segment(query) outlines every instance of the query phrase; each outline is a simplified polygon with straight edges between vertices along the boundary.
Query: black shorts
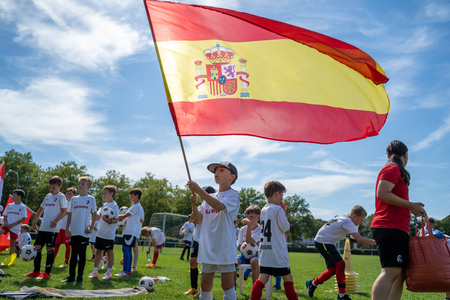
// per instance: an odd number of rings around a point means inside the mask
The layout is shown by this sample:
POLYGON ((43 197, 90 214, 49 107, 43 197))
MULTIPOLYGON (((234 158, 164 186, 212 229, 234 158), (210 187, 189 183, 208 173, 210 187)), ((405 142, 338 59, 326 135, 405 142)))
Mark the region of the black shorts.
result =
POLYGON ((122 245, 125 246, 134 248, 136 243, 136 237, 131 235, 123 235, 123 241, 122 245))
POLYGON ((193 240, 193 244, 191 254, 191 258, 195 258, 198 257, 198 250, 199 246, 198 242, 194 241, 193 240))
POLYGON ((280 276, 285 276, 290 274, 290 268, 278 268, 264 267, 260 266, 260 273, 265 274, 266 274, 277 277, 280 276))
POLYGON ((184 244, 186 245, 187 243, 189 246, 189 248, 192 244, 192 241, 184 240, 184 244))
POLYGON ((406 269, 408 264, 409 252, 409 235, 405 232, 398 229, 380 228, 371 228, 372 234, 376 242, 379 256, 382 268, 391 267, 400 267, 406 269))
POLYGON ((58 233, 42 231, 38 231, 36 239, 34 245, 39 245, 43 247, 45 244, 47 247, 54 248, 55 246, 55 244, 58 233))
POLYGON ((324 257, 326 263, 327 269, 331 268, 332 266, 342 259, 341 255, 339 253, 336 248, 333 244, 323 244, 316 242, 315 241, 315 246, 318 250, 320 254, 324 257))
POLYGON ((104 250, 106 251, 113 250, 114 244, 114 240, 109 240, 98 237, 96 237, 96 240, 94 246, 97 250, 104 250))

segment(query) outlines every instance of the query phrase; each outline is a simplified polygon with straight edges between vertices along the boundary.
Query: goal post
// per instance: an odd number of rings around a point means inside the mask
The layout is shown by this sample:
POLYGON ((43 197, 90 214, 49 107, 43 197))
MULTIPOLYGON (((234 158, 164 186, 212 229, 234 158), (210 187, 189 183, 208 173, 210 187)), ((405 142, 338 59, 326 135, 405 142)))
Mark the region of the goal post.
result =
POLYGON ((179 231, 183 224, 188 221, 188 216, 179 214, 167 213, 153 213, 150 220, 149 227, 156 227, 161 229, 165 235, 166 239, 165 244, 164 242, 164 247, 169 248, 175 248, 180 245, 184 246, 183 242, 183 238, 179 235, 179 231))

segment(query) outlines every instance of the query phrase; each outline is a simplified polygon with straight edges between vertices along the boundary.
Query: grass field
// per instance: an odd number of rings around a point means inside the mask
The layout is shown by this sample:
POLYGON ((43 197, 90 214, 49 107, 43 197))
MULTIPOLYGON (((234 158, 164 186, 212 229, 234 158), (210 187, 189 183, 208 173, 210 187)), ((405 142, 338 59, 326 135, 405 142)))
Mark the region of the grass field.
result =
MULTIPOLYGON (((49 287, 60 289, 113 289, 135 287, 142 276, 164 276, 173 280, 169 282, 156 283, 153 291, 148 295, 133 297, 137 299, 188 299, 193 297, 182 294, 190 287, 189 262, 178 260, 182 249, 172 248, 164 248, 156 267, 151 269, 146 267, 147 261, 145 252, 140 252, 139 262, 137 267, 138 272, 126 277, 115 277, 107 282, 100 279, 88 279, 87 277, 93 269, 93 262, 87 261, 84 276, 84 281, 81 287, 71 283, 67 284, 59 282, 68 276, 68 268, 53 268, 51 279, 40 281, 22 277, 21 274, 30 272, 33 268, 33 262, 24 262, 18 259, 15 266, 8 267, 2 266, 3 271, 12 275, 12 277, 4 277, 0 285, 0 291, 16 291, 25 286, 30 287, 34 286, 49 287)), ((308 298, 306 293, 305 280, 316 277, 325 270, 324 260, 316 253, 290 253, 291 270, 294 278, 294 286, 300 299, 308 298)), ((380 264, 377 256, 366 256, 352 255, 354 271, 360 274, 360 291, 356 294, 351 294, 351 299, 370 299, 372 285, 380 271, 380 264)), ((336 293, 334 289, 334 277, 324 284, 317 288, 314 299, 336 299, 336 293)), ((402 299, 444 299, 444 294, 428 293, 411 293, 405 289, 402 299)), ((213 292, 214 299, 223 299, 223 294, 220 285, 220 275, 216 275, 213 292)), ((244 295, 238 295, 238 299, 249 299, 252 286, 251 277, 245 282, 244 295)), ((274 291, 271 299, 286 299, 284 291, 274 291)), ((118 262, 122 256, 121 246, 116 245, 115 250, 116 261, 118 262)), ((56 260, 56 267, 63 262, 64 245, 56 260)), ((113 266, 113 275, 121 270, 121 264, 113 266)), ((6 250, 0 254, 0 262, 7 257, 6 250)), ((101 278, 106 269, 99 272, 101 278)), ((42 267, 45 261, 45 254, 42 261, 42 267)), ((91 254, 90 248, 87 256, 91 254)))

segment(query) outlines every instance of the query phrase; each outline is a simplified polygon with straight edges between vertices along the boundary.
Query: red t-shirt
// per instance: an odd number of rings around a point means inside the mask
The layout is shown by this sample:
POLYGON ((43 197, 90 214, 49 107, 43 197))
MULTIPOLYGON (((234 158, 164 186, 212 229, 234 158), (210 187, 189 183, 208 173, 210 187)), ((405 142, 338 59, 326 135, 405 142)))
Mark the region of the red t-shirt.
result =
MULTIPOLYGON (((383 228, 398 229, 408 233, 410 228, 410 210, 407 208, 388 204, 380 200, 376 196, 375 203, 376 209, 374 218, 371 225, 371 228, 383 228)), ((395 185, 391 192, 395 195, 405 200, 409 201, 408 187, 403 180, 399 168, 393 164, 387 164, 381 170, 377 178, 377 189, 380 180, 389 181, 395 185)))

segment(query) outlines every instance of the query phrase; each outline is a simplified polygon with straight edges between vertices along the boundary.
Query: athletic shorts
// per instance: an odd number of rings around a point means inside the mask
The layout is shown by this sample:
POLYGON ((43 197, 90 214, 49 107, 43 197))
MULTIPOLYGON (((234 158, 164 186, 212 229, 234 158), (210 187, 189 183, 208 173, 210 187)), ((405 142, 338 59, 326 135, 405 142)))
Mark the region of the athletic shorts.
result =
POLYGON ((131 235, 123 235, 123 241, 122 245, 125 246, 134 248, 136 244, 136 237, 131 235))
POLYGON ((195 258, 198 257, 198 250, 199 246, 198 242, 194 241, 193 244, 192 250, 191 253, 191 258, 195 258))
POLYGON ((79 235, 75 235, 77 236, 71 236, 70 240, 70 244, 73 248, 75 244, 76 246, 74 247, 87 247, 89 244, 89 239, 90 238, 79 235))
POLYGON ((107 251, 109 250, 113 250, 114 244, 114 240, 109 240, 98 237, 96 237, 96 240, 94 246, 97 250, 103 250, 107 251))
POLYGON ((214 272, 222 273, 226 273, 235 272, 236 268, 235 269, 235 264, 223 265, 218 265, 212 264, 202 263, 201 268, 201 272, 204 273, 216 273, 214 272))
POLYGON ((192 244, 192 242, 187 240, 184 240, 184 244, 186 245, 187 243, 189 246, 189 248, 192 244))
POLYGON ((255 257, 258 258, 258 254, 257 254, 249 259, 247 259, 242 255, 244 254, 239 254, 241 255, 238 255, 239 260, 240 258, 241 264, 250 264, 250 260, 255 257))
POLYGON ((280 268, 264 267, 260 266, 260 273, 263 274, 267 274, 273 276, 277 276, 275 277, 288 275, 292 272, 290 272, 290 268, 280 268))
POLYGON ((376 242, 379 256, 382 268, 391 267, 400 267, 406 270, 409 256, 409 235, 405 232, 398 229, 380 228, 371 228, 372 234, 376 242))
POLYGON ((10 235, 10 240, 17 240, 19 236, 20 235, 18 235, 15 233, 11 231, 5 226, 1 227, 1 228, 5 233, 6 235, 9 231, 10 235))
POLYGON ((65 234, 66 231, 64 229, 60 229, 59 233, 58 234, 56 239, 55 244, 63 244, 68 245, 70 241, 70 237, 66 237, 65 234))
POLYGON ((336 248, 333 244, 323 244, 316 242, 315 241, 315 246, 319 252, 324 258, 326 263, 327 269, 331 268, 333 265, 342 259, 341 255, 339 253, 336 248))
POLYGON ((54 248, 55 246, 55 244, 58 233, 43 231, 38 231, 36 239, 34 245, 38 245, 42 246, 46 245, 47 247, 54 248))

